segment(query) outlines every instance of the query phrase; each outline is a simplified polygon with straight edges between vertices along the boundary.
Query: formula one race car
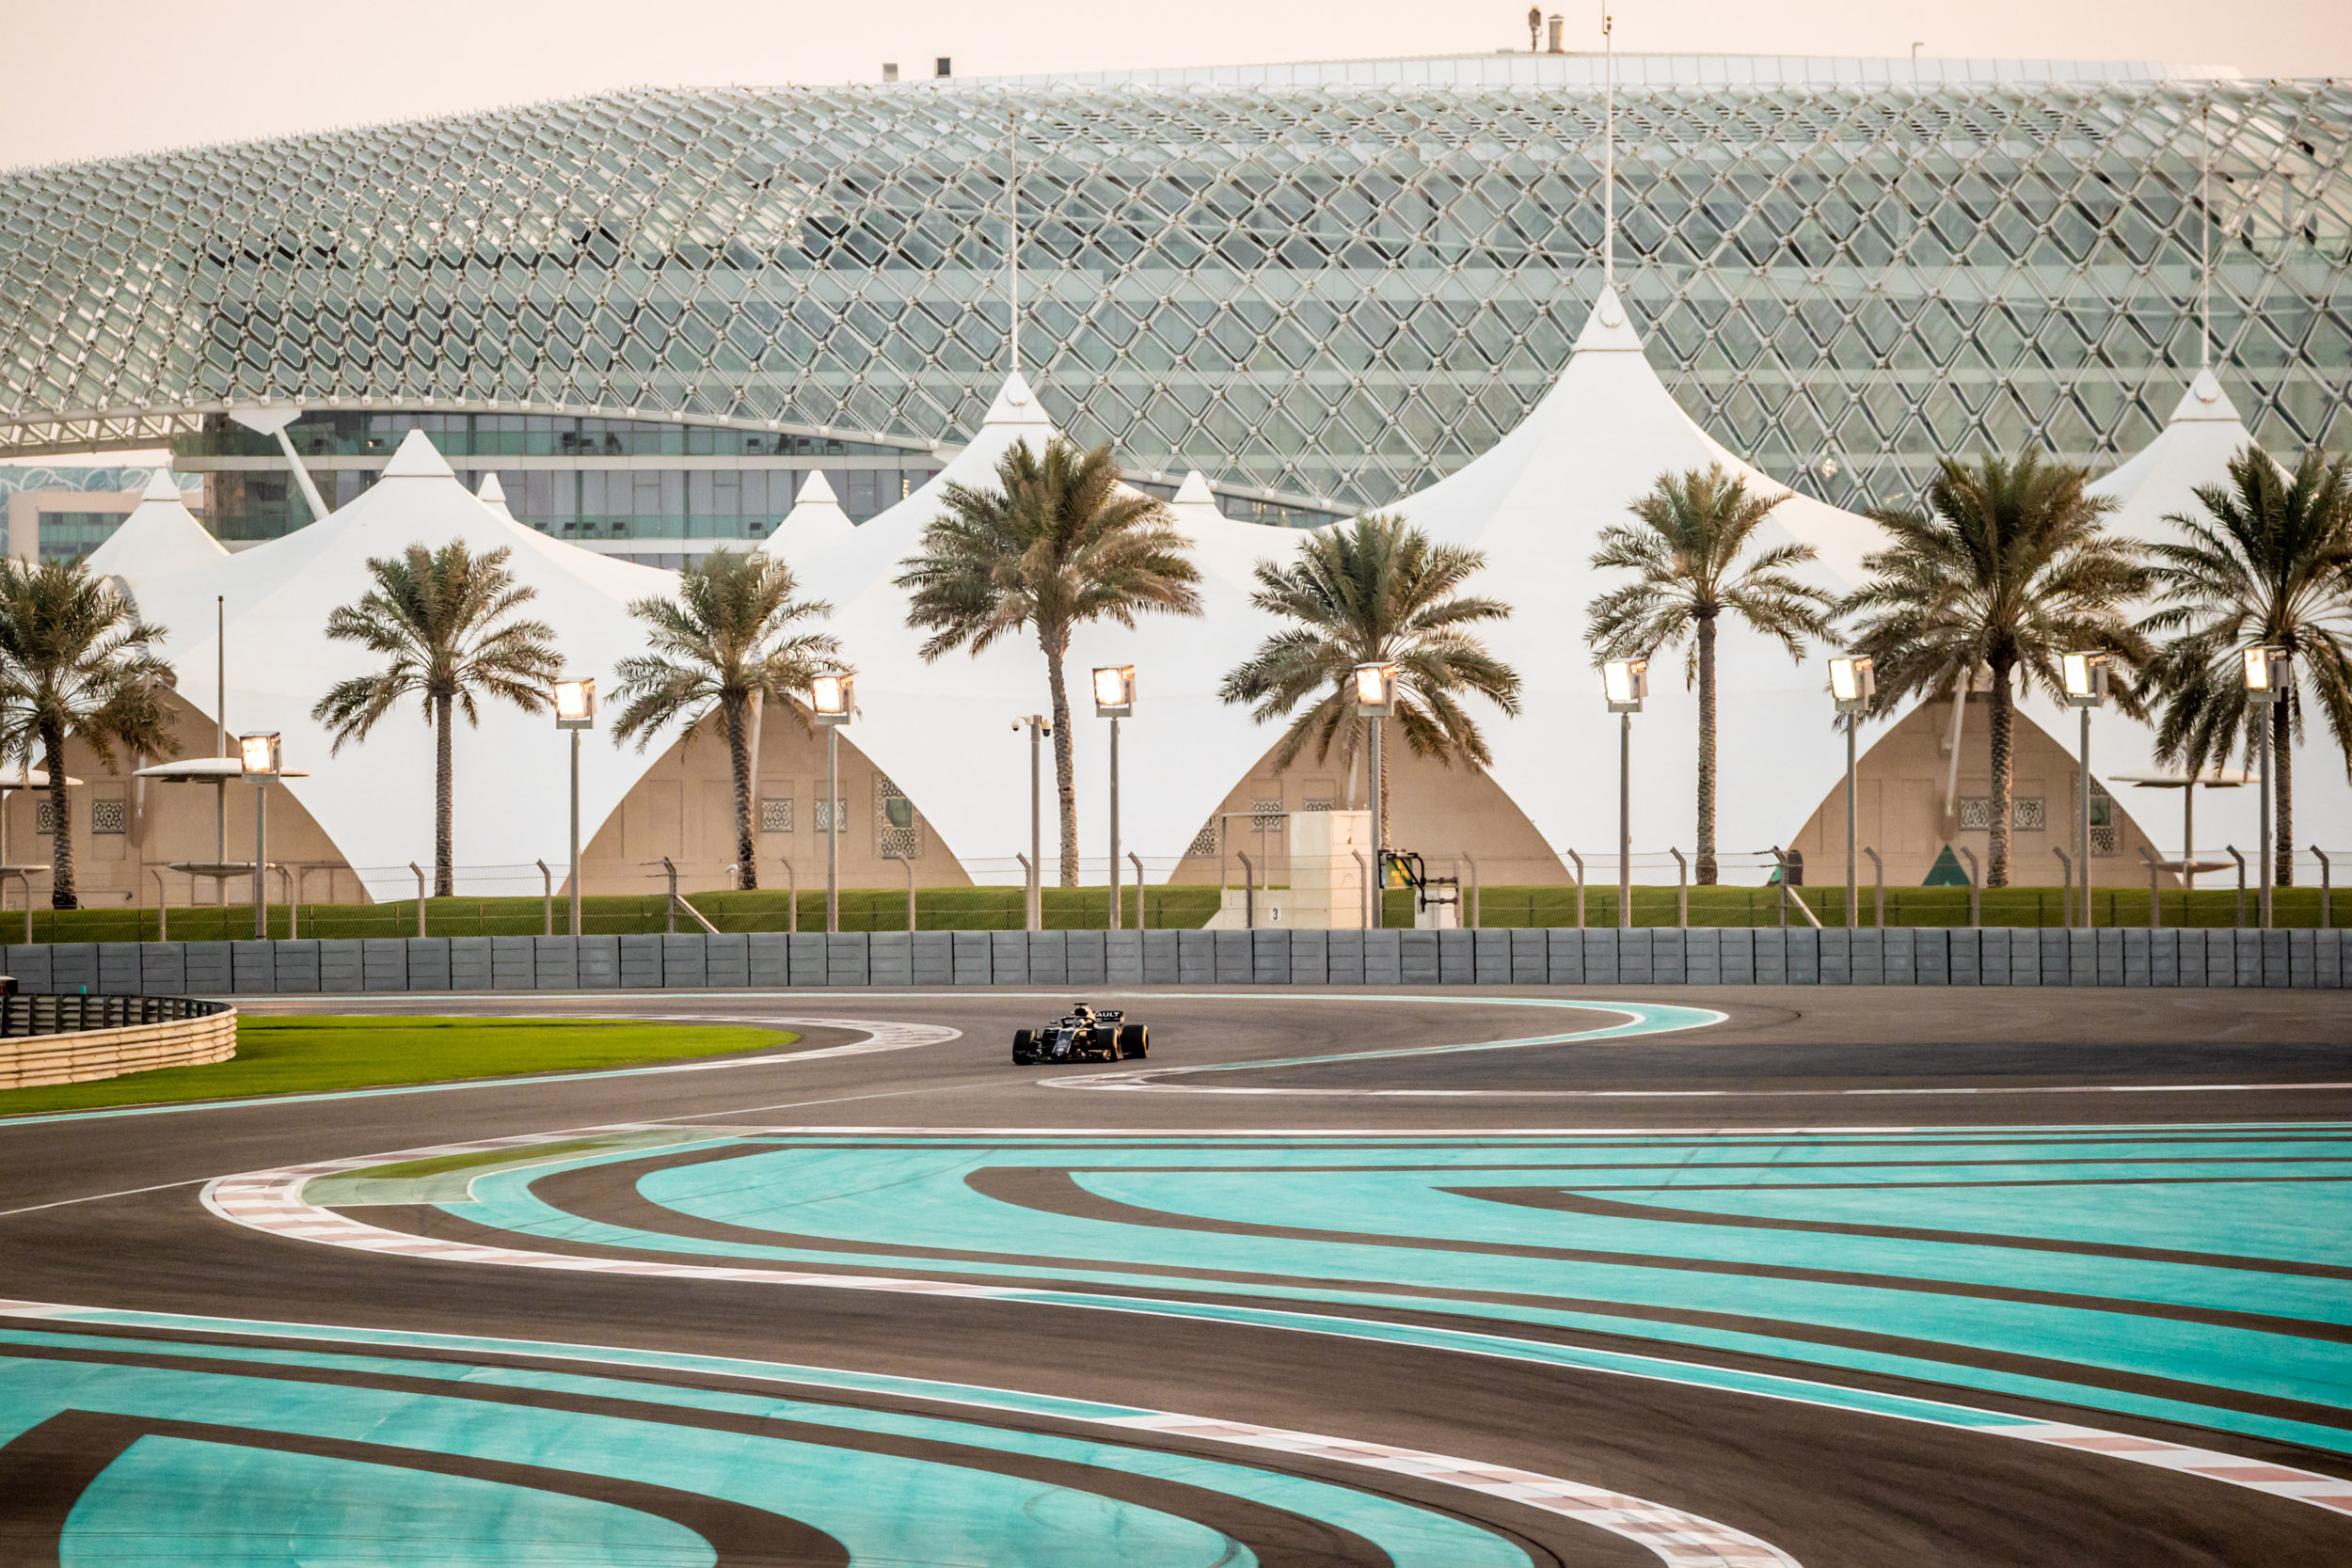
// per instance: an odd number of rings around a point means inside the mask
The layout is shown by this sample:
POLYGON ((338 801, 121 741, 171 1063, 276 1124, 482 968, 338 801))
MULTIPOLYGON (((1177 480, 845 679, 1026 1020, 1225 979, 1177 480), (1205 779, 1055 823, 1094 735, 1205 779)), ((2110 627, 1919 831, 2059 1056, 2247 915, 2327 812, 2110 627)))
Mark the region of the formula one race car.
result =
POLYGON ((1124 1023, 1122 1010, 1107 1009, 1098 1012, 1081 1002, 1067 1015, 1041 1028, 1015 1031, 1011 1057, 1016 1066, 1041 1062, 1111 1061, 1122 1058, 1144 1058, 1148 1053, 1148 1026, 1124 1023))

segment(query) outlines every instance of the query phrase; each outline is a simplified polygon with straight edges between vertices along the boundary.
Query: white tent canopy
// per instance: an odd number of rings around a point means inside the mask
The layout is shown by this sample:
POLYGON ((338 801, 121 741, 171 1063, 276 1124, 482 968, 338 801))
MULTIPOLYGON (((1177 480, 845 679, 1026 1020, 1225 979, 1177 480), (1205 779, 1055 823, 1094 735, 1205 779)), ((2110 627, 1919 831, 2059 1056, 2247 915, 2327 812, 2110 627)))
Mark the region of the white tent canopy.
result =
MULTIPOLYGON (((167 467, 159 467, 149 481, 139 504, 87 559, 88 569, 98 577, 117 576, 125 579, 158 580, 181 574, 204 571, 225 560, 229 553, 189 511, 174 476, 167 467)), ((141 601, 141 612, 152 618, 152 611, 141 601)))
MULTIPOLYGON (((1790 491, 1713 441, 1674 401, 1645 358, 1640 340, 1613 291, 1604 289, 1561 376, 1518 426, 1461 470, 1385 511, 1404 516, 1440 541, 1483 549, 1487 566, 1466 589, 1511 603, 1509 621, 1477 628, 1493 651, 1522 675, 1524 713, 1513 721, 1476 703, 1471 705, 1495 752, 1494 777, 1555 847, 1613 853, 1618 815, 1617 720, 1608 713, 1585 634, 1590 601, 1626 578, 1590 566, 1603 528, 1630 520, 1628 508, 1663 475, 1720 464, 1756 492, 1786 497, 1757 534, 1763 546, 1793 541, 1815 546, 1820 559, 1796 574, 1836 593, 1858 583, 1863 555, 1879 546, 1879 531, 1866 519, 1790 491)), ((1718 645, 1719 848, 1727 855, 1782 843, 1803 824, 1843 768, 1820 649, 1800 667, 1779 647, 1724 618, 1718 645)), ((1696 697, 1682 682, 1680 661, 1670 655, 1653 664, 1647 709, 1634 719, 1632 840, 1637 852, 1692 845, 1695 825, 1696 697)))
MULTIPOLYGON (((418 698, 405 703, 330 763, 331 739, 310 708, 336 681, 372 672, 380 661, 354 644, 327 641, 323 629, 332 609, 355 602, 373 585, 367 561, 462 539, 477 553, 506 546, 512 574, 537 594, 519 613, 552 625, 567 668, 607 679, 617 658, 644 644, 625 608, 631 599, 673 593, 675 575, 585 551, 537 533, 468 493, 423 433, 411 430, 373 487, 326 518, 279 539, 193 569, 130 553, 119 564, 148 616, 171 629, 164 650, 176 671, 179 694, 209 717, 218 712, 214 595, 226 597, 229 723, 232 730, 280 730, 287 762, 314 775, 287 785, 356 869, 392 867, 429 858, 433 841, 433 736, 418 698)), ((559 863, 566 856, 567 752, 548 717, 486 701, 478 730, 458 722, 454 733, 456 858, 459 864, 559 863)), ((591 835, 660 752, 596 744, 583 749, 582 832, 591 835)))
POLYGON ((766 553, 786 555, 797 564, 852 537, 856 527, 840 505, 822 471, 811 470, 790 512, 759 546, 766 553))

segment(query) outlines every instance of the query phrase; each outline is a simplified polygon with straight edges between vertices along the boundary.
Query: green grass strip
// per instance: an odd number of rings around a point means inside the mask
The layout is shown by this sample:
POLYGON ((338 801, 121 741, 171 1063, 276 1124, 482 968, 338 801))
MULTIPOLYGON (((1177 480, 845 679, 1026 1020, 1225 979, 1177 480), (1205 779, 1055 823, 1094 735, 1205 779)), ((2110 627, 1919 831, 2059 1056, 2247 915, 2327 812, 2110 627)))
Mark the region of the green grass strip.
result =
POLYGON ((101 1081, 0 1091, 0 1117, 99 1107, 321 1092, 563 1071, 589 1070, 779 1049, 798 1038, 792 1033, 747 1026, 539 1019, 410 1016, 242 1017, 239 1021, 237 1056, 210 1066, 164 1069, 101 1081))

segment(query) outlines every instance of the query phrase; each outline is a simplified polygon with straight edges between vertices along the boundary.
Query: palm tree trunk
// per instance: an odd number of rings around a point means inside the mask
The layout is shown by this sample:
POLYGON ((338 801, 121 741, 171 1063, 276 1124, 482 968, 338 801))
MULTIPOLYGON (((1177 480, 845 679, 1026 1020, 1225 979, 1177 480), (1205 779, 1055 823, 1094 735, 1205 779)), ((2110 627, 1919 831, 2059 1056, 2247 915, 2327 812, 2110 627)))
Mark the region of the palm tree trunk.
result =
POLYGON ((1989 728, 1990 756, 1990 829, 1985 885, 1994 888, 2008 887, 2010 852, 2013 721, 2010 667, 1996 662, 1994 669, 1989 728))
POLYGON ((1060 832, 1058 885, 1072 889, 1078 885, 1078 847, 1073 748, 1069 703, 1063 667, 1066 637, 1046 643, 1060 832))
POLYGON ((1715 680, 1715 620, 1712 614, 1699 616, 1697 631, 1699 716, 1695 880, 1699 885, 1714 885, 1719 878, 1716 846, 1717 721, 1715 680))
POLYGON ((738 888, 746 891, 757 888, 751 796, 751 759, 746 714, 747 699, 735 698, 723 701, 733 782, 738 888))
POLYGON ((2278 886, 2294 886, 2293 851, 2294 839, 2292 798, 2291 720, 2289 701, 2284 697, 2270 705, 2273 728, 2272 761, 2275 837, 2274 883, 2278 886))
POLYGON ((74 879, 74 868, 62 729, 46 721, 40 726, 53 824, 53 877, 51 901, 54 910, 71 910, 78 908, 74 879))
POLYGON ((436 735, 436 797, 435 895, 445 898, 453 895, 453 793, 452 736, 453 703, 451 696, 442 693, 434 698, 436 735))

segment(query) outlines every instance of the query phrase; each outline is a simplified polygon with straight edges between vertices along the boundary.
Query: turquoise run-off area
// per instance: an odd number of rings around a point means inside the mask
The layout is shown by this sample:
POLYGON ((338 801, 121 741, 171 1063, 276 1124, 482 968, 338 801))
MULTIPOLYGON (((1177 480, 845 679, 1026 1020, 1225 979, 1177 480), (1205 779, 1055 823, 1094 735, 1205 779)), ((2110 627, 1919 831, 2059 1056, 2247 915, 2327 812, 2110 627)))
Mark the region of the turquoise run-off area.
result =
MULTIPOLYGON (((2145 1415, 2352 1451, 2352 1129, 2331 1126, 1770 1134, 1423 1137, 725 1136, 680 1147, 734 1155, 676 1164, 639 1148, 590 1150, 471 1173, 465 1196, 375 1189, 373 1201, 426 1201, 539 1251, 588 1243, 694 1259, 962 1278, 1050 1299, 1486 1349, 1513 1328, 1593 1331, 2145 1415), (640 1160, 634 1190, 660 1208, 751 1233, 725 1240, 615 1224, 551 1203, 541 1190, 556 1172, 640 1160), (1349 1320, 1351 1308, 1414 1313, 1421 1324, 1349 1320), (1154 1291, 1152 1301, 1091 1295, 1104 1288, 1154 1291)), ((1515 1340, 1505 1354, 1544 1354, 1534 1340, 1515 1340)))
MULTIPOLYGON (((359 1349, 232 1345, 184 1338, 96 1336, 59 1324, 0 1327, 0 1453, 33 1428, 69 1413, 133 1423, 200 1423, 218 1434, 141 1434, 97 1475, 65 1521, 59 1560, 78 1567, 166 1561, 196 1568, 292 1568, 304 1563, 597 1565, 675 1568, 716 1561, 710 1543, 669 1517, 521 1481, 447 1473, 432 1457, 673 1489, 803 1522, 849 1548, 852 1562, 980 1560, 1079 1568, 1113 1561, 1148 1568, 1248 1568, 1256 1560, 1244 1544, 1200 1522, 1109 1494, 987 1468, 1013 1455, 1180 1485, 1317 1520, 1370 1539, 1400 1568, 1531 1568, 1526 1553, 1508 1540, 1447 1514, 1278 1470, 997 1424, 836 1402, 822 1397, 686 1386, 616 1374, 622 1369, 778 1376, 795 1369, 606 1352, 612 1366, 590 1373, 399 1354, 404 1349, 548 1352, 561 1348, 380 1334, 359 1349), (794 1423, 793 1438, 694 1424, 696 1416, 794 1423), (303 1439, 369 1445, 366 1459, 297 1451, 303 1439), (202 1369, 66 1358, 95 1354, 210 1363, 202 1369), (855 1446, 871 1438, 925 1444, 921 1457, 855 1446), (552 1408, 546 1398, 596 1404, 594 1410, 552 1408)), ((806 1378, 844 1393, 930 1396, 1079 1420, 1132 1413, 1066 1402, 819 1372, 806 1378)), ((326 1337, 326 1331, 81 1311, 80 1323, 326 1337)))

